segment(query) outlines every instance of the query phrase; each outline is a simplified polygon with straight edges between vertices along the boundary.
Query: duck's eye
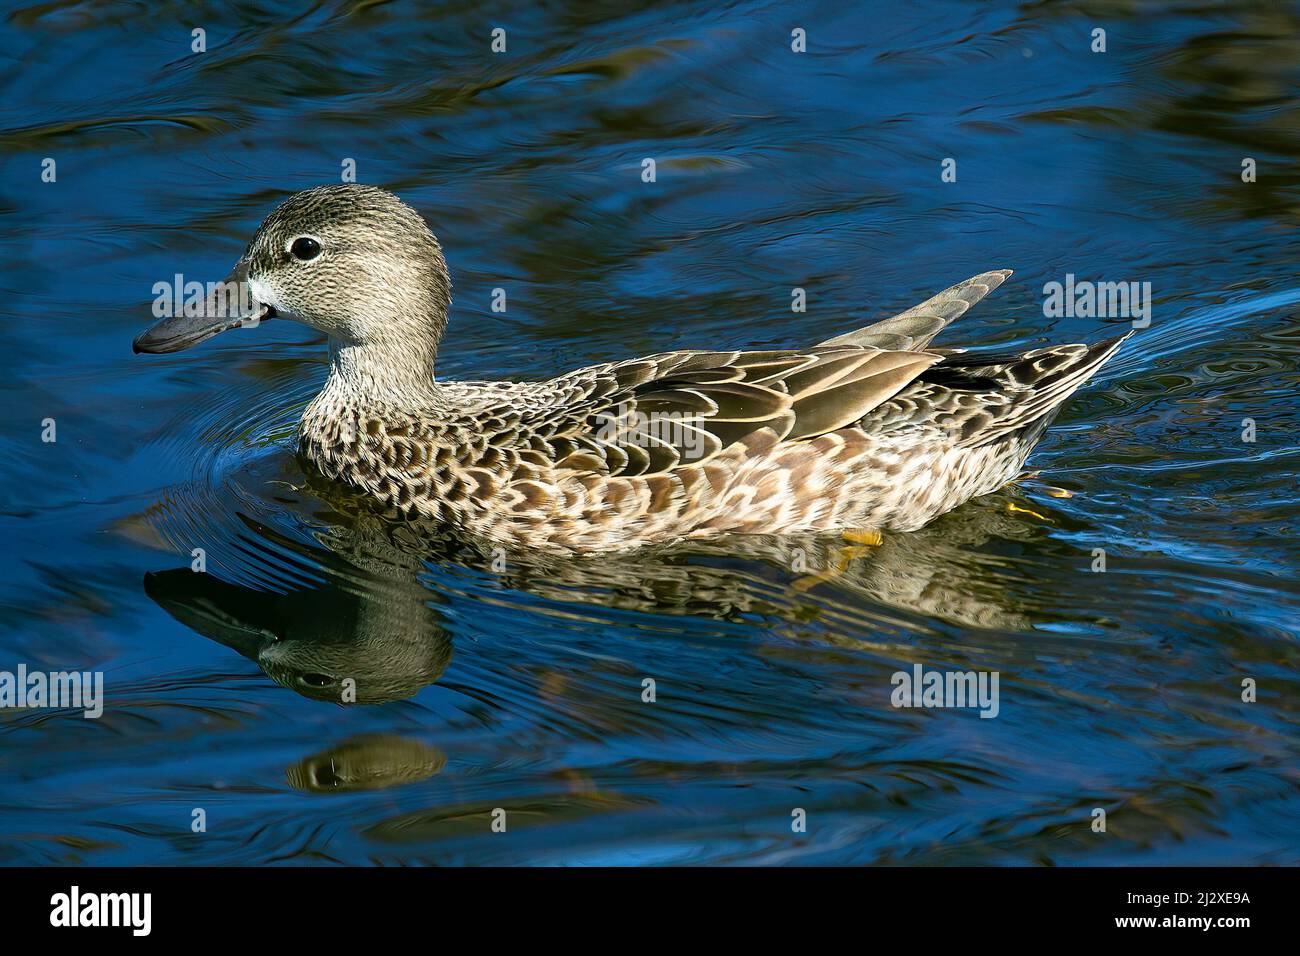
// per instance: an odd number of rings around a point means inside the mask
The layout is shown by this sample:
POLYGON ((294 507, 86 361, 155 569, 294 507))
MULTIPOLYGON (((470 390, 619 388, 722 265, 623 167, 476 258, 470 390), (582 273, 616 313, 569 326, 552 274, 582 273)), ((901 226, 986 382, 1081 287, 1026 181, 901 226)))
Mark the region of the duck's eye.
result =
POLYGON ((290 248, 291 254, 299 260, 304 261, 313 259, 321 253, 322 247, 316 239, 307 236, 303 236, 294 240, 290 248))

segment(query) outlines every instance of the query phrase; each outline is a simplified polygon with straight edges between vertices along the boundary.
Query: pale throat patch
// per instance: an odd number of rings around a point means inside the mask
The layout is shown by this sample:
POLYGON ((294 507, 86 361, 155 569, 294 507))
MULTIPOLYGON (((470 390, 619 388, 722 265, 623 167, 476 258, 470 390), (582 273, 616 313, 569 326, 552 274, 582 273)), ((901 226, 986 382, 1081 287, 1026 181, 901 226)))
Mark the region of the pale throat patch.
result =
POLYGON ((279 317, 296 321, 297 316, 284 306, 278 296, 273 293, 270 287, 261 281, 250 277, 248 281, 248 287, 251 295, 255 302, 265 304, 273 307, 279 317))

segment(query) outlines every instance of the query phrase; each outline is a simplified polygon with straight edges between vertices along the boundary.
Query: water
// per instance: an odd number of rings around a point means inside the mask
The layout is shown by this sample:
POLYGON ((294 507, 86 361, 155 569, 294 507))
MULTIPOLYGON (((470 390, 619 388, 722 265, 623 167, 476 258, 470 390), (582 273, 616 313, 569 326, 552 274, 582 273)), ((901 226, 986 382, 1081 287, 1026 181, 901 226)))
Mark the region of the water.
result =
MULTIPOLYGON (((0 863, 558 863, 1229 864, 1298 862, 1297 428, 1300 17, 1287 4, 1073 3, 1059 4, 646 4, 444 5, 319 3, 306 12, 188 12, 189 4, 11 6, 3 21, 0 385, 4 393, 0 669, 101 670, 107 702, 98 721, 71 710, 0 710, 0 863), (451 377, 525 377, 677 347, 800 346, 899 310, 964 277, 999 267, 1018 273, 949 331, 942 344, 1021 349, 1114 335, 1129 320, 1043 316, 1043 284, 1065 278, 1151 282, 1152 320, 1070 405, 1030 463, 1042 475, 966 506, 920 532, 861 547, 841 574, 797 573, 777 541, 625 559, 515 562, 502 573, 453 542, 416 540, 303 474, 292 453, 293 423, 325 375, 321 336, 287 322, 228 334, 178 356, 132 356, 159 280, 222 278, 262 216, 289 191, 339 179, 344 160, 421 209, 446 245, 457 297, 439 371, 451 377), (892 708, 890 675, 913 666, 999 672, 1000 714, 892 708), (331 703, 348 673, 374 692, 353 707, 331 703), (491 27, 507 28, 507 53, 489 52, 491 27), (190 572, 192 549, 205 549, 209 574, 190 572), (790 51, 792 28, 807 30, 808 53, 790 51), (657 158, 657 183, 641 182, 642 158, 657 158), (1107 53, 1089 51, 1094 27, 1107 29, 1107 53), (790 311, 793 287, 807 289, 807 312, 790 311), (206 31, 207 53, 190 54, 194 26, 206 31), (490 311, 493 288, 507 290, 507 313, 490 311), (507 810, 507 833, 491 833, 493 809, 507 810), (1243 157, 1257 161, 1257 182, 1241 182, 1243 157), (57 182, 40 181, 43 158, 57 161, 57 182), (1108 811, 1105 835, 1089 828, 1096 807, 1108 811), (946 157, 957 159, 957 182, 939 180, 946 157), (794 809, 807 811, 807 833, 791 833, 794 809)), ((816 562, 847 557, 822 540, 810 543, 816 562)))

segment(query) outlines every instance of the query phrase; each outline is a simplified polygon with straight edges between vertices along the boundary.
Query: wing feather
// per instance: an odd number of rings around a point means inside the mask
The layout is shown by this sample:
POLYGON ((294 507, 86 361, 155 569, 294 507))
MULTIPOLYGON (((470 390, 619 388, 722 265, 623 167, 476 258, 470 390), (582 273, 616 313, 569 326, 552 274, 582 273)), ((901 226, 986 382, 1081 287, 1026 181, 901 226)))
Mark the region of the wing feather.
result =
POLYGON ((833 348, 791 351, 670 353, 571 373, 554 383, 566 385, 550 393, 576 396, 536 412, 553 432, 548 441, 559 467, 614 476, 650 475, 705 462, 737 443, 762 448, 783 440, 806 440, 855 422, 943 357, 919 351, 890 351, 872 347, 842 346, 833 348), (611 390, 590 383, 569 390, 568 386, 585 375, 615 382, 611 390))

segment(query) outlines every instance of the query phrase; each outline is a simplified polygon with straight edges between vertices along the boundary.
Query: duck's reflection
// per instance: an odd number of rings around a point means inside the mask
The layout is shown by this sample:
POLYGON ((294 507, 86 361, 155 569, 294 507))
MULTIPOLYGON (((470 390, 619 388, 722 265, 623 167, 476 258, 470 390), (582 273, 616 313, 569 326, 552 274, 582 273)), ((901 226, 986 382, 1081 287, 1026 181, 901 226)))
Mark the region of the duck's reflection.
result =
POLYGON ((995 506, 973 506, 952 514, 917 532, 893 534, 738 536, 689 543, 617 559, 560 560, 541 558, 510 564, 503 577, 511 587, 554 600, 636 611, 670 611, 725 619, 759 615, 794 621, 806 620, 809 606, 829 602, 844 608, 901 610, 967 628, 1018 631, 1033 629, 1024 599, 1007 590, 1004 556, 982 550, 993 541, 1024 543, 1047 536, 1045 527, 995 506))
POLYGON ((384 571, 364 570, 333 559, 326 567, 327 579, 318 586, 279 594, 225 582, 210 573, 196 573, 187 568, 146 574, 144 585, 147 594, 178 621, 255 661, 272 680, 310 698, 338 703, 373 704, 408 698, 440 678, 452 657, 451 639, 430 603, 433 596, 407 564, 381 565, 384 571))
POLYGON ((440 772, 447 760, 442 751, 418 741, 390 734, 369 734, 352 738, 335 747, 304 759, 286 771, 286 780, 296 789, 313 793, 337 793, 380 789, 423 780, 440 772))

